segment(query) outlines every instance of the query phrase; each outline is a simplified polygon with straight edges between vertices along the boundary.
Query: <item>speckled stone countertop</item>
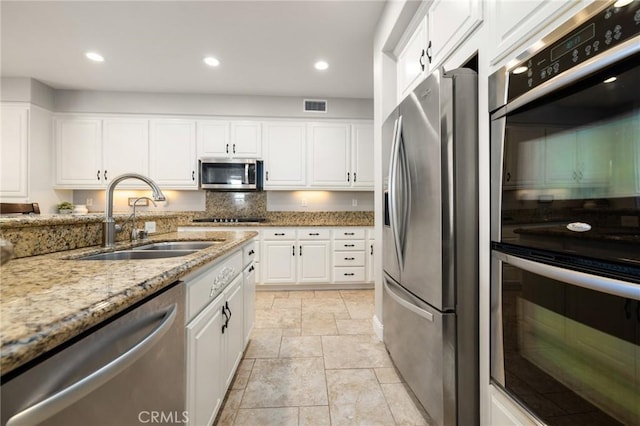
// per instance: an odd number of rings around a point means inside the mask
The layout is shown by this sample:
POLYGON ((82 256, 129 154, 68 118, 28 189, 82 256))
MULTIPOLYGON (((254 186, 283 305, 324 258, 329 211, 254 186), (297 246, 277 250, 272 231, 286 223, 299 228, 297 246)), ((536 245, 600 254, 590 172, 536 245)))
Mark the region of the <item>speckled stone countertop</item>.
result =
POLYGON ((52 349, 174 282, 195 269, 238 248, 258 233, 248 231, 220 231, 216 232, 175 232, 157 235, 133 245, 138 245, 161 241, 200 240, 224 240, 220 243, 186 256, 160 259, 95 261, 77 260, 67 260, 83 255, 130 248, 132 243, 118 243, 115 248, 109 250, 99 247, 93 247, 11 260, 0 267, 0 311, 2 315, 0 326, 0 372, 4 375, 42 354, 52 349))

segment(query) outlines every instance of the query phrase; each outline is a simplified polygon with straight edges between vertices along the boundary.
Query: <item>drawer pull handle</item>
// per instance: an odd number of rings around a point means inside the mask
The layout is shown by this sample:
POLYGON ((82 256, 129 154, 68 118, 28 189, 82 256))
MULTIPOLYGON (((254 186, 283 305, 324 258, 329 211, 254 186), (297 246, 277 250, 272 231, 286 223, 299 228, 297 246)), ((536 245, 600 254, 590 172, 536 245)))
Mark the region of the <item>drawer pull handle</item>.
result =
POLYGON ((302 245, 300 245, 299 248, 299 255, 302 256, 302 245))
POLYGON ((228 317, 226 313, 225 307, 223 304, 222 309, 222 315, 223 315, 225 319, 224 318, 224 323, 222 326, 222 334, 224 334, 225 330, 225 328, 227 328, 228 321, 228 317))
POLYGON ((355 244, 346 244, 343 246, 348 247, 355 247, 355 244))
POLYGON ((309 236, 319 236, 319 233, 309 233, 309 236))
POLYGON ((250 250, 248 254, 248 255, 252 256, 251 255, 255 254, 255 251, 254 250, 250 250))
POLYGON ((354 273, 344 273, 344 276, 353 276, 356 274, 354 273))
POLYGON ((355 260, 355 258, 351 257, 345 257, 344 260, 350 260, 348 261, 355 260))
POLYGON ((295 256, 295 245, 292 245, 292 256, 295 256))
POLYGON ((356 235, 352 232, 345 232, 344 235, 347 236, 351 236, 356 235))
POLYGON ((283 236, 286 234, 284 233, 276 233, 273 235, 278 236, 283 236))
POLYGON ((255 269, 253 265, 249 268, 248 272, 251 272, 255 270, 255 269))
POLYGON ((370 247, 371 248, 370 253, 372 256, 374 253, 374 247, 372 243, 370 247))

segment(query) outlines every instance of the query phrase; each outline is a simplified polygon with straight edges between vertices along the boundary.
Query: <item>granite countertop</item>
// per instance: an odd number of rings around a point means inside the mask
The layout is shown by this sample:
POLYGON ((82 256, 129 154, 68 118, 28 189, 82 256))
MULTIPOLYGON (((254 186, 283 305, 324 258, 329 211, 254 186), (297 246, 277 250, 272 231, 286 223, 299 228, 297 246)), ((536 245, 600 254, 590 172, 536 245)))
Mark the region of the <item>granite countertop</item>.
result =
MULTIPOLYGON (((24 214, 9 214, 0 216, 0 228, 11 228, 41 226, 54 225, 77 225, 85 223, 102 223, 106 217, 103 211, 99 213, 75 214, 42 214, 38 215, 24 214)), ((135 213, 138 220, 158 218, 189 218, 193 215, 188 212, 170 212, 145 211, 135 213)), ((112 216, 118 220, 125 220, 129 218, 130 212, 117 212, 112 216)))
POLYGON ((155 236, 137 243, 119 243, 112 249, 92 247, 12 260, 1 266, 0 309, 2 320, 0 327, 0 370, 3 375, 76 336, 179 279, 193 270, 232 251, 258 234, 250 231, 218 231, 214 232, 174 232, 155 236), (123 249, 152 242, 182 240, 224 240, 224 242, 183 257, 140 260, 119 260, 101 261, 67 260, 83 255, 123 249))

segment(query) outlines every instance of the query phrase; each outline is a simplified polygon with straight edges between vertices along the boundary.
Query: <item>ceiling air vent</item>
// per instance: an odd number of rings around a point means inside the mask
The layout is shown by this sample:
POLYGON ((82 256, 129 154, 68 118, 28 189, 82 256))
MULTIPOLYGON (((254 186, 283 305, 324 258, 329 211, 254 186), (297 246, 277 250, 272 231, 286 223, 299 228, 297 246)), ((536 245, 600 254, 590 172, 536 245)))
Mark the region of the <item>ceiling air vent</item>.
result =
POLYGON ((327 111, 327 101, 325 100, 311 100, 305 99, 304 102, 304 111, 307 112, 315 112, 326 113, 327 111))

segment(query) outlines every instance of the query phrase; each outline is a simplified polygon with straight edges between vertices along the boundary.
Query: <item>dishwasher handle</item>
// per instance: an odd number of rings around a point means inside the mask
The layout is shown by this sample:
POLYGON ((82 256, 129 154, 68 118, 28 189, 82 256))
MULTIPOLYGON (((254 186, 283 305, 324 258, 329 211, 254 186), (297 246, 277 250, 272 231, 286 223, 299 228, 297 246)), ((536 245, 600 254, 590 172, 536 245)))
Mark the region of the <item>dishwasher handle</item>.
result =
POLYGON ((107 364, 80 380, 51 396, 14 415, 7 421, 6 426, 32 426, 40 423, 68 407, 104 384, 122 372, 140 358, 156 343, 166 334, 176 320, 177 304, 173 304, 163 315, 163 319, 161 324, 129 350, 107 364))

